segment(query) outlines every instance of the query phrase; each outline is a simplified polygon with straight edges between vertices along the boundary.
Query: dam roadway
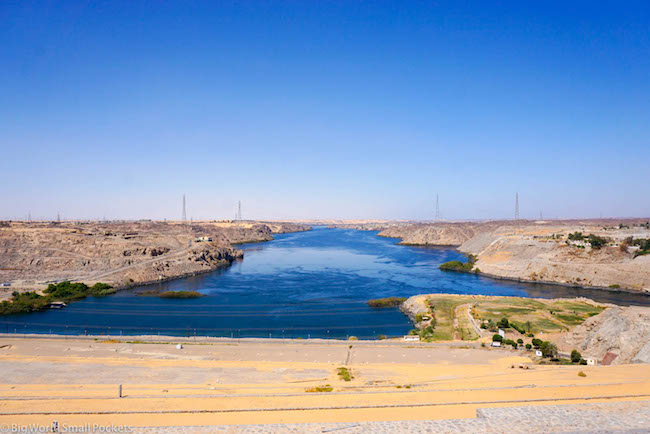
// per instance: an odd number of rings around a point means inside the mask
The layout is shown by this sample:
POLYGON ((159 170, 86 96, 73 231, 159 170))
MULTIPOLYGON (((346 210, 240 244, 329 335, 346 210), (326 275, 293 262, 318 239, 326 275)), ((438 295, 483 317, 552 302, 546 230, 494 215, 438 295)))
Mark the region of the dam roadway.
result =
POLYGON ((650 400, 650 365, 595 366, 553 366, 532 364, 525 352, 475 347, 393 342, 310 341, 292 340, 281 341, 233 340, 186 342, 180 350, 172 340, 156 344, 155 338, 143 338, 128 342, 118 340, 26 338, 3 336, 0 340, 0 368, 5 374, 0 385, 0 424, 42 423, 49 426, 53 420, 68 424, 94 423, 145 427, 160 426, 202 426, 254 424, 342 423, 460 419, 473 420, 487 409, 506 408, 517 411, 529 406, 567 406, 634 402, 645 412, 644 401, 650 400), (338 377, 336 369, 346 366, 354 377, 348 382, 338 377), (310 392, 309 389, 331 385, 332 391, 310 392))

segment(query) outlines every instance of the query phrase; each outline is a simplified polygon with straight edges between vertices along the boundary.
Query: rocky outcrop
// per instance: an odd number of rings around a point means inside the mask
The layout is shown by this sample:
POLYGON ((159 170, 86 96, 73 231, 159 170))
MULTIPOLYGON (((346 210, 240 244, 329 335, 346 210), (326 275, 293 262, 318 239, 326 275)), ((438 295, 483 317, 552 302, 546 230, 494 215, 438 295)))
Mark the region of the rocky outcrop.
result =
POLYGON ((401 240, 400 244, 413 245, 452 246, 459 246, 476 235, 482 224, 468 223, 436 223, 432 224, 414 224, 394 226, 388 228, 381 231, 378 235, 383 237, 400 238, 401 240))
POLYGON ((179 222, 162 222, 144 221, 115 223, 93 222, 11 222, 0 229, 0 282, 10 282, 12 286, 0 288, 0 299, 9 297, 13 291, 44 289, 49 282, 67 280, 91 283, 99 281, 122 287, 170 279, 213 270, 242 257, 242 252, 232 247, 233 244, 273 240, 273 234, 311 229, 303 225, 250 222, 194 222, 190 225, 179 222), (202 240, 211 239, 211 243, 202 240))
POLYGON ((650 307, 610 307, 597 315, 585 321, 582 325, 578 326, 559 340, 558 346, 567 352, 576 349, 586 358, 592 358, 601 361, 608 352, 617 355, 611 364, 638 363, 650 363, 650 307))
MULTIPOLYGON (((461 251, 475 255, 477 259, 475 265, 481 273, 491 276, 526 281, 556 283, 573 286, 594 287, 613 289, 622 289, 650 293, 650 255, 635 257, 633 253, 623 251, 616 246, 617 240, 627 237, 632 230, 603 230, 602 227, 570 224, 541 225, 527 224, 518 229, 508 226, 503 226, 480 233, 460 246, 461 251), (613 246, 607 246, 600 249, 580 248, 568 245, 566 241, 568 234, 575 231, 593 233, 612 239, 613 246)), ((650 237, 650 231, 638 229, 643 233, 648 232, 646 237, 650 237)))
POLYGON ((230 265, 234 260, 243 258, 243 252, 230 246, 224 246, 213 242, 196 244, 191 248, 181 254, 168 256, 163 259, 151 263, 135 264, 124 270, 118 270, 113 274, 108 274, 97 280, 112 282, 118 288, 163 281, 185 276, 193 275, 212 271, 230 265))
POLYGON ((399 308, 401 312, 405 314, 414 325, 418 328, 420 328, 420 325, 416 319, 418 314, 428 314, 430 310, 426 302, 429 295, 417 295, 415 296, 409 297, 406 301, 401 304, 399 308))
POLYGON ((581 287, 593 287, 650 293, 650 255, 637 256, 631 251, 621 250, 618 245, 627 237, 650 238, 650 231, 642 224, 646 219, 610 220, 527 221, 508 221, 414 224, 395 224, 381 231, 378 236, 402 238, 400 244, 419 245, 457 246, 460 251, 477 256, 475 266, 481 273, 492 277, 534 282, 542 282, 581 287), (610 240, 612 245, 599 249, 580 248, 566 244, 568 235, 576 231, 586 234, 592 233, 610 240))

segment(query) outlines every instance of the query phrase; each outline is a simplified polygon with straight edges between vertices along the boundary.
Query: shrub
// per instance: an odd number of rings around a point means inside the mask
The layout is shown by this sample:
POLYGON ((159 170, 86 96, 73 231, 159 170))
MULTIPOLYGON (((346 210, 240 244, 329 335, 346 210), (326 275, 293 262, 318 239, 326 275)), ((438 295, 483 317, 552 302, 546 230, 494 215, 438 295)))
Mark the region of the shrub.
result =
POLYGON ((536 348, 540 348, 543 342, 541 339, 533 338, 532 341, 532 345, 536 348))
POLYGON ((354 378, 351 373, 349 369, 345 367, 341 367, 337 369, 337 374, 341 380, 348 382, 352 380, 354 378))
POLYGON ((375 299, 367 301, 370 307, 378 308, 391 307, 396 307, 402 304, 407 299, 403 297, 388 297, 386 298, 375 299))
POLYGON ((501 328, 509 328, 510 326, 510 324, 507 318, 503 317, 498 323, 498 326, 501 328))
POLYGON ((581 354, 576 350, 575 349, 571 351, 570 358, 572 362, 573 363, 579 363, 582 358, 581 354))
POLYGON ((599 249, 607 244, 607 239, 598 236, 593 234, 590 234, 587 238, 593 249, 599 249))
POLYGON ((546 341, 545 341, 540 345, 540 349, 542 353, 543 357, 557 358, 558 350, 556 345, 550 342, 546 341))
POLYGON ((419 334, 422 339, 431 339, 433 336, 434 332, 434 328, 431 326, 427 326, 420 331, 419 334))
POLYGON ((528 344, 525 345, 525 347, 528 351, 529 350, 532 348, 532 345, 528 343, 528 344))
POLYGON ((586 377, 586 375, 583 371, 579 371, 577 375, 581 377, 586 377))
POLYGON ((530 321, 526 321, 524 324, 524 327, 526 331, 527 334, 528 332, 529 337, 533 337, 531 334, 532 324, 530 321))
POLYGON ((582 240, 585 238, 583 234, 581 232, 577 232, 572 233, 569 234, 568 237, 569 240, 578 241, 582 240))
POLYGON ((89 296, 103 296, 116 292, 111 286, 103 283, 96 283, 92 288, 83 283, 72 283, 68 281, 64 281, 57 284, 50 284, 44 291, 45 295, 41 295, 35 292, 26 292, 20 293, 13 291, 11 300, 0 303, 0 314, 12 314, 33 312, 47 308, 52 302, 59 301, 68 302, 85 298, 89 296))
POLYGON ((353 341, 355 341, 359 339, 355 336, 349 336, 348 340, 353 341))
POLYGON ((494 334, 492 338, 492 341, 495 342, 501 342, 503 341, 503 337, 502 336, 498 334, 494 334))
POLYGON ((377 336, 378 340, 383 340, 387 339, 387 336, 382 334, 381 334, 377 336))
POLYGON ((331 385, 327 384, 326 385, 307 388, 304 390, 307 392, 330 392, 334 389, 331 385))
POLYGON ((109 295, 115 293, 116 291, 113 287, 107 284, 98 282, 93 285, 90 289, 90 295, 97 297, 99 297, 109 295))
POLYGON ((476 259, 475 255, 468 255, 467 262, 464 263, 456 260, 447 262, 440 265, 438 269, 445 271, 470 272, 471 272, 474 266, 476 259))
POLYGON ((517 338, 517 342, 518 344, 522 344, 524 343, 523 339, 519 338, 518 340, 517 338))
POLYGON ((513 322, 510 322, 509 324, 510 326, 521 334, 525 334, 525 328, 513 322))

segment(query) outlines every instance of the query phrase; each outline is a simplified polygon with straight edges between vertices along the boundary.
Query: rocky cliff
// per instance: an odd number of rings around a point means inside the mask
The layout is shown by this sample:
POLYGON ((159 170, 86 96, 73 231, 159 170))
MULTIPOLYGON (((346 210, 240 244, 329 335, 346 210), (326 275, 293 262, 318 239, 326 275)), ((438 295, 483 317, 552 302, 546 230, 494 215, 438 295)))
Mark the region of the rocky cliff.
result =
POLYGON ((604 229, 600 226, 578 224, 569 222, 561 224, 547 224, 541 225, 529 223, 518 228, 510 226, 501 226, 479 233, 461 245, 458 250, 475 255, 477 259, 475 266, 480 272, 491 276, 537 282, 549 282, 577 286, 601 287, 611 289, 624 289, 645 292, 650 292, 650 255, 635 257, 634 252, 621 250, 618 245, 625 238, 633 235, 640 236, 650 236, 650 231, 629 229, 604 229), (610 240, 612 244, 599 249, 583 248, 567 244, 568 234, 576 231, 596 234, 610 240))
POLYGON ((611 364, 638 363, 650 363, 650 307, 610 307, 601 313, 589 319, 558 340, 558 346, 565 351, 569 352, 573 349, 580 351, 585 358, 593 358, 601 361, 608 352, 617 356, 611 364))
POLYGON ((452 246, 459 246, 473 237, 482 230, 485 224, 473 223, 437 223, 433 224, 413 224, 392 226, 381 231, 378 235, 383 237, 400 238, 401 240, 400 244, 413 245, 452 246))
POLYGON ((103 282, 119 287, 129 286, 158 281, 214 270, 242 257, 243 253, 231 245, 240 243, 270 241, 275 233, 309 230, 307 226, 301 225, 249 222, 195 222, 188 224, 177 222, 159 222, 146 221, 113 223, 93 222, 8 222, 0 227, 0 282, 11 284, 0 288, 0 298, 7 298, 15 290, 43 289, 50 283, 63 280, 80 281, 88 283, 103 282))
POLYGON ((650 293, 650 255, 636 256, 632 250, 628 251, 619 247, 625 238, 650 238, 650 231, 642 224, 646 219, 627 220, 592 220, 580 221, 574 220, 545 222, 521 221, 517 223, 509 221, 415 224, 395 224, 381 231, 378 236, 401 238, 401 244, 419 245, 458 246, 459 251, 477 256, 475 267, 482 273, 494 277, 537 282, 546 282, 577 286, 584 286, 631 290, 650 293), (567 244, 568 235, 574 232, 597 235, 609 240, 608 245, 600 249, 593 249, 567 244))

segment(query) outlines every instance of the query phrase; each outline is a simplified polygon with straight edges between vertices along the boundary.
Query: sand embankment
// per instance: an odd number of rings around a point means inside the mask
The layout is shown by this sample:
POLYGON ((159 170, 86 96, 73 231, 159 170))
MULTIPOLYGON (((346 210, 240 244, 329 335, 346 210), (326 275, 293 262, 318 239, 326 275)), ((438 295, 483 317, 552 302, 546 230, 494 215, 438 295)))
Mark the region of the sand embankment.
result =
POLYGON ((519 351, 486 348, 472 349, 414 343, 374 343, 290 341, 286 342, 254 342, 231 340, 227 342, 196 345, 186 341, 182 350, 171 344, 135 343, 73 339, 65 340, 10 338, 0 336, 0 366, 5 374, 0 389, 3 400, 0 410, 0 423, 42 423, 50 427, 53 419, 62 424, 92 423, 136 426, 205 425, 314 422, 343 422, 474 418, 478 408, 643 400, 648 400, 650 385, 650 365, 603 366, 536 366, 519 351), (347 367, 353 375, 351 381, 345 381, 336 373, 339 367, 347 367), (330 392, 308 392, 312 387, 330 385, 330 392), (120 383, 123 397, 117 398, 120 383), (577 376, 582 370, 587 376, 577 376))

